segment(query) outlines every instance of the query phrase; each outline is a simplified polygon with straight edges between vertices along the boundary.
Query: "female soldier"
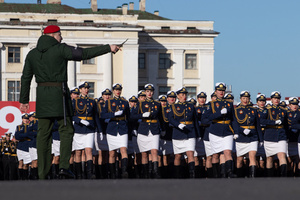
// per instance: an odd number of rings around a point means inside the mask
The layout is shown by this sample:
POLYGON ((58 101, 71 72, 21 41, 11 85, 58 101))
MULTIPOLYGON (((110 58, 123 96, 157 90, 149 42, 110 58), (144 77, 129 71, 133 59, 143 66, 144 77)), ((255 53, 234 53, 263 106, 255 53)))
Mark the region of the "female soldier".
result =
POLYGON ((219 168, 219 158, 221 153, 223 152, 225 157, 225 177, 233 178, 237 176, 233 172, 233 161, 232 157, 233 137, 233 130, 231 126, 232 121, 233 117, 233 112, 234 108, 232 102, 227 102, 229 101, 223 99, 225 94, 226 86, 224 83, 217 83, 215 86, 215 93, 217 97, 216 101, 211 101, 208 108, 207 113, 208 119, 212 121, 209 130, 210 131, 209 136, 210 143, 212 148, 213 152, 212 164, 214 173, 214 177, 220 177, 219 168))
POLYGON ((121 164, 122 174, 122 178, 128 178, 127 166, 128 164, 128 156, 127 152, 128 142, 128 128, 127 121, 129 118, 130 113, 128 101, 121 96, 122 89, 122 85, 117 83, 113 85, 113 91, 114 97, 106 101, 104 109, 102 115, 103 118, 109 120, 106 131, 107 135, 107 139, 109 150, 109 168, 112 179, 116 178, 115 167, 117 152, 116 152, 119 148, 122 157, 121 164))
POLYGON ((80 83, 79 88, 81 95, 77 98, 72 101, 73 105, 74 115, 73 117, 75 133, 73 139, 74 146, 75 152, 75 164, 77 179, 82 179, 82 170, 81 161, 82 151, 84 150, 87 162, 86 169, 87 179, 94 179, 95 177, 93 170, 93 160, 92 151, 94 144, 94 135, 96 130, 100 130, 100 122, 97 116, 97 106, 95 101, 93 98, 89 98, 88 95, 90 86, 87 81, 80 83), (98 127, 98 129, 95 128, 98 127))
POLYGON ((276 91, 271 93, 271 98, 272 106, 268 110, 268 114, 262 122, 265 126, 264 143, 265 150, 267 158, 267 162, 266 166, 267 170, 267 176, 272 178, 274 174, 273 171, 273 158, 276 154, 279 160, 281 176, 287 176, 287 163, 286 159, 287 145, 287 138, 286 134, 287 122, 287 116, 286 111, 279 107, 280 100, 281 96, 280 92, 276 91))
POLYGON ((179 101, 171 106, 171 111, 168 116, 169 122, 174 126, 172 138, 174 154, 175 154, 174 164, 175 174, 175 178, 180 178, 180 168, 181 158, 184 152, 186 154, 188 159, 189 173, 189 178, 195 178, 195 165, 194 154, 196 142, 196 137, 198 134, 198 127, 194 105, 186 102, 187 94, 188 92, 185 87, 183 87, 176 91, 178 100, 179 101))
POLYGON ((250 171, 249 175, 253 178, 256 177, 256 154, 258 146, 258 141, 262 142, 263 140, 262 135, 259 118, 256 109, 250 106, 249 107, 250 97, 250 93, 247 91, 242 91, 240 94, 241 103, 239 107, 235 108, 235 112, 234 116, 233 125, 235 135, 238 135, 238 138, 236 140, 237 164, 237 173, 238 177, 243 177, 243 162, 244 156, 248 155, 250 161, 249 165, 250 167, 250 171))
POLYGON ((154 88, 153 84, 146 84, 144 88, 146 95, 146 100, 142 101, 139 101, 136 107, 132 112, 132 119, 142 119, 139 125, 138 132, 137 141, 140 151, 142 155, 143 175, 144 178, 149 178, 149 166, 148 164, 149 158, 150 151, 151 153, 153 165, 153 169, 152 173, 154 178, 160 178, 158 171, 158 159, 159 137, 160 133, 161 113, 161 106, 159 102, 153 100, 154 88))

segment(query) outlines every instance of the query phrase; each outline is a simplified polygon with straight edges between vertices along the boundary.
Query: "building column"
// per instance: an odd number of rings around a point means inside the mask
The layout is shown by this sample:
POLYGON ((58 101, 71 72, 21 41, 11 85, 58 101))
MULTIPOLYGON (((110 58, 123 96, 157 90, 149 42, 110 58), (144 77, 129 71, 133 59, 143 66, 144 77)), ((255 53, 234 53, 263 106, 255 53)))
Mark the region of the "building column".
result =
POLYGON ((76 86, 76 62, 74 61, 68 61, 68 85, 69 89, 70 89, 76 86))
POLYGON ((173 74, 174 80, 177 80, 174 83, 174 89, 175 91, 179 88, 184 86, 184 56, 184 50, 180 49, 176 49, 175 51, 174 49, 173 63, 174 61, 173 68, 173 74))
POLYGON ((3 76, 2 77, 3 71, 3 69, 5 65, 5 48, 3 44, 3 43, 0 42, 0 88, 2 88, 2 89, 0 93, 0 100, 3 101, 4 101, 3 96, 3 86, 2 82, 3 76))
POLYGON ((131 95, 136 95, 138 91, 138 45, 124 45, 122 50, 123 52, 123 82, 122 84, 124 89, 122 93, 123 96, 128 99, 131 95))
POLYGON ((208 96, 208 99, 210 99, 210 94, 214 89, 214 50, 199 50, 199 64, 198 62, 199 68, 200 86, 198 89, 198 90, 206 92, 208 96))
POLYGON ((98 88, 101 90, 100 93, 106 88, 112 88, 112 55, 111 53, 107 53, 107 54, 102 55, 98 57, 97 58, 98 62, 97 63, 97 68, 98 73, 101 73, 103 78, 102 81, 101 83, 101 80, 98 84, 98 88))
POLYGON ((147 56, 146 60, 147 64, 146 63, 148 78, 148 83, 150 83, 154 85, 155 89, 154 93, 154 97, 157 97, 158 93, 157 79, 158 75, 159 60, 158 55, 159 55, 157 50, 148 50, 147 52, 147 56))

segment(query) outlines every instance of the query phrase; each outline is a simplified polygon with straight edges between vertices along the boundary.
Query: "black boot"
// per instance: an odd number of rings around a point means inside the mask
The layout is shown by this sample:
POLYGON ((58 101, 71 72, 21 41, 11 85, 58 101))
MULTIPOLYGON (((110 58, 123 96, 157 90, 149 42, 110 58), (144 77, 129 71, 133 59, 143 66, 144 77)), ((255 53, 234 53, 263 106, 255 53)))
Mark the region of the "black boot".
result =
POLYGON ((83 172, 83 179, 87 179, 87 162, 82 162, 82 164, 83 168, 82 166, 83 172))
POLYGON ((280 165, 280 173, 281 171, 280 176, 283 177, 287 177, 287 164, 284 164, 280 165))
POLYGON ((174 165, 174 178, 176 179, 180 179, 181 177, 181 166, 180 165, 178 166, 174 165))
POLYGON ((103 177, 104 179, 108 179, 108 164, 106 163, 102 165, 102 171, 103 177))
POLYGON ((18 180, 22 180, 23 178, 23 169, 18 168, 18 180))
POLYGON ((200 178, 200 166, 198 165, 199 166, 195 166, 195 178, 200 178))
POLYGON ((148 171, 149 169, 148 175, 149 173, 149 178, 152 178, 153 164, 152 160, 151 162, 150 160, 149 162, 148 171))
POLYGON ((205 168, 204 166, 200 166, 200 178, 205 178, 206 177, 206 173, 205 168))
POLYGON ((96 165, 96 167, 98 174, 98 179, 103 179, 104 178, 103 173, 103 166, 101 165, 96 165))
POLYGON ((82 172, 82 163, 81 162, 79 163, 74 162, 76 163, 74 163, 75 167, 76 175, 76 179, 83 179, 82 172))
POLYGON ((221 164, 220 165, 220 174, 221 178, 226 178, 227 177, 226 174, 226 168, 225 163, 221 164))
POLYGON ((142 178, 147 179, 149 179, 149 165, 147 164, 142 164, 142 178))
POLYGON ((213 163, 212 166, 213 174, 213 178, 220 178, 220 167, 219 163, 213 163))
POLYGON ((213 178, 213 168, 211 167, 212 168, 207 168, 207 178, 213 178))
POLYGON ((28 178, 28 174, 29 170, 27 169, 23 169, 23 176, 22 180, 28 180, 29 176, 28 178))
POLYGON ((266 176, 269 177, 274 177, 274 172, 273 168, 266 168, 266 176))
POLYGON ((236 169, 237 177, 242 178, 246 177, 244 175, 244 171, 243 167, 239 168, 236 169))
POLYGON ((56 172, 56 168, 55 164, 52 164, 51 169, 51 174, 50 178, 53 179, 58 179, 58 172, 56 172))
POLYGON ((85 163, 87 164, 86 169, 87 180, 88 179, 95 179, 96 178, 94 173, 93 170, 93 161, 91 160, 89 160, 85 163))
POLYGON ((189 164, 188 162, 189 170, 189 177, 190 179, 194 179, 195 177, 195 162, 190 162, 189 164))
POLYGON ((110 179, 116 179, 116 168, 115 163, 109 163, 109 169, 110 175, 110 179))
POLYGON ((236 174, 233 173, 233 161, 231 160, 229 160, 225 162, 226 173, 226 177, 231 178, 235 178, 237 177, 236 174))
POLYGON ((128 158, 123 158, 121 161, 122 176, 122 179, 127 179, 128 177, 127 167, 128 163, 128 158))
POLYGON ((32 168, 31 171, 32 175, 31 173, 31 180, 37 180, 38 178, 38 168, 32 168))
POLYGON ((134 168, 135 178, 139 179, 141 176, 140 175, 141 169, 141 165, 134 165, 134 168))
POLYGON ((153 169, 152 174, 153 174, 152 178, 157 179, 161 178, 160 177, 160 175, 158 165, 158 161, 154 161, 156 162, 153 162, 153 169))
MULTIPOLYGON (((70 164, 69 169, 74 175, 75 173, 74 164, 70 164)), ((58 169, 59 171, 59 166, 58 169)))
POLYGON ((249 167, 249 177, 251 178, 255 178, 256 176, 256 167, 257 166, 253 165, 249 167))

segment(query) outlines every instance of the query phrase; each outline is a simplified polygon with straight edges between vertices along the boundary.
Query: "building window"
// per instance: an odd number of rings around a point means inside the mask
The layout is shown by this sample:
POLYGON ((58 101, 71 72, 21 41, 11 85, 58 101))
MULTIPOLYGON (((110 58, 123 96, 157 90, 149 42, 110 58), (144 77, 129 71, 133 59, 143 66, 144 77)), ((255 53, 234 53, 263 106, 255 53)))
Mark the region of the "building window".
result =
POLYGON ((171 90, 171 87, 167 86, 159 86, 159 95, 167 95, 167 92, 171 90))
POLYGON ((20 93, 20 81, 8 81, 8 101, 19 101, 20 93))
POLYGON ((138 68, 141 69, 145 69, 146 68, 145 65, 146 61, 145 57, 145 53, 139 53, 138 62, 138 68))
POLYGON ((20 63, 20 47, 8 47, 8 63, 20 63))
POLYGON ((186 57, 185 63, 186 61, 185 69, 197 69, 197 55, 195 54, 186 54, 186 55, 185 59, 186 57))
POLYGON ((95 82, 88 82, 90 86, 89 91, 89 92, 88 96, 92 98, 96 97, 95 96, 95 92, 94 94, 95 88, 95 82))
POLYGON ((193 98, 191 97, 196 98, 196 87, 186 87, 186 88, 188 92, 187 96, 188 95, 187 97, 189 98, 193 98))
POLYGON ((83 64, 91 65, 95 64, 95 58, 90 58, 92 59, 84 60, 83 59, 83 64))
POLYGON ((171 66, 171 55, 167 53, 160 53, 159 56, 159 69, 169 69, 171 66))

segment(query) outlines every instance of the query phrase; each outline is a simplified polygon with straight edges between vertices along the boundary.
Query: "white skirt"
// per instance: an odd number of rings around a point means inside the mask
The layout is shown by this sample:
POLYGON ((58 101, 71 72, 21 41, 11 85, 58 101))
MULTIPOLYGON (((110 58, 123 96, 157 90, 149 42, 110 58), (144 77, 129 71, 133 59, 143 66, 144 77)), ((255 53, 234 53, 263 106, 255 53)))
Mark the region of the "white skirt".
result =
POLYGON ((31 147, 29 148, 29 152, 31 160, 32 161, 37 160, 38 159, 37 152, 37 148, 31 147))
POLYGON ((225 150, 232 150, 233 144, 233 135, 231 135, 224 137, 217 136, 213 134, 209 133, 209 138, 213 153, 214 154, 222 152, 225 150))
POLYGON ((94 144, 94 133, 90 133, 84 134, 75 133, 73 139, 73 144, 74 150, 82 150, 86 148, 93 148, 94 144))
POLYGON ((149 133, 148 136, 142 135, 143 134, 138 134, 137 139, 137 141, 140 152, 146 152, 151 150, 154 149, 158 150, 159 148, 159 141, 160 135, 153 135, 149 129, 149 133))
MULTIPOLYGON (((298 143, 298 152, 300 152, 300 143, 298 143)), ((300 154, 298 154, 299 156, 300 159, 300 154)))
POLYGON ((60 141, 58 140, 53 140, 52 143, 52 151, 51 151, 54 156, 60 156, 60 141))
POLYGON ((207 155, 205 153, 205 149, 203 140, 201 139, 199 142, 197 139, 196 144, 194 155, 195 157, 199 156, 203 156, 207 155))
POLYGON ((179 154, 189 151, 195 151, 196 141, 196 139, 194 138, 188 138, 190 139, 177 140, 173 139, 172 141, 173 145, 174 154, 179 154))
POLYGON ((115 136, 107 134, 106 137, 107 135, 107 139, 109 150, 110 151, 112 151, 118 149, 122 147, 126 147, 127 149, 128 145, 128 134, 120 135, 118 132, 117 136, 115 136))
POLYGON ((140 153, 140 152, 137 141, 137 137, 133 136, 132 138, 132 142, 134 153, 136 154, 140 153))
POLYGON ((17 149, 17 153, 18 161, 19 161, 23 160, 23 164, 29 164, 31 161, 30 153, 28 152, 17 149))
POLYGON ((168 140, 161 140, 162 155, 169 155, 174 153, 173 149, 173 145, 172 141, 168 140))
POLYGON ((213 151, 211 146, 210 141, 204 141, 205 152, 207 157, 210 156, 214 155, 213 154, 213 151))
POLYGON ((254 141, 250 143, 235 142, 236 146, 236 149, 237 157, 243 156, 247 154, 248 152, 253 151, 257 151, 258 145, 258 141, 254 141))
POLYGON ((101 141, 100 135, 99 133, 95 133, 95 149, 98 151, 107 151, 109 150, 107 140, 106 134, 103 134, 103 138, 101 141))
POLYGON ((268 157, 275 155, 278 153, 286 153, 287 151, 287 142, 283 140, 284 141, 274 142, 264 141, 264 145, 267 158, 268 157))
POLYGON ((298 143, 296 142, 290 142, 292 143, 287 143, 287 157, 297 156, 298 154, 298 143))

